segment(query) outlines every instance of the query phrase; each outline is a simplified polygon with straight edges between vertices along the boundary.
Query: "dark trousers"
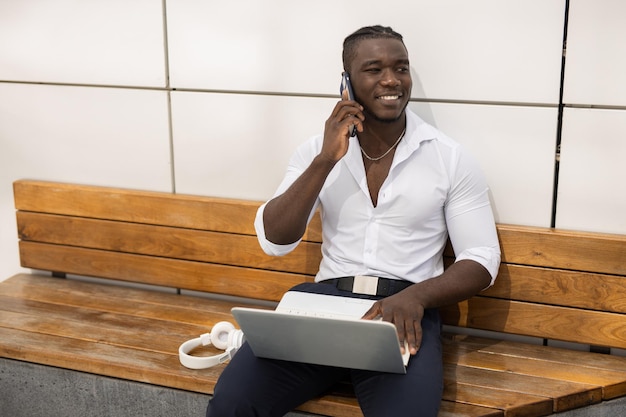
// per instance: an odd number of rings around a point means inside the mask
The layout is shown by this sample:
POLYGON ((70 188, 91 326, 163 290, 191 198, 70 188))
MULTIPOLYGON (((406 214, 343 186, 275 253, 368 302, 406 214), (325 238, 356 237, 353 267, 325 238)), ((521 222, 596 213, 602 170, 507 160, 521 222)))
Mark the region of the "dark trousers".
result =
MULTIPOLYGON (((410 359, 405 375, 324 366, 256 358, 247 344, 243 345, 222 373, 215 387, 214 396, 210 401, 206 417, 282 416, 308 400, 323 394, 340 381, 350 381, 365 417, 408 416, 437 417, 442 395, 443 381, 442 356, 440 334, 441 325, 438 310, 427 310, 422 321, 423 338, 419 353, 410 359)), ((313 292, 347 296, 352 294, 324 284, 305 284, 297 289, 313 292)))

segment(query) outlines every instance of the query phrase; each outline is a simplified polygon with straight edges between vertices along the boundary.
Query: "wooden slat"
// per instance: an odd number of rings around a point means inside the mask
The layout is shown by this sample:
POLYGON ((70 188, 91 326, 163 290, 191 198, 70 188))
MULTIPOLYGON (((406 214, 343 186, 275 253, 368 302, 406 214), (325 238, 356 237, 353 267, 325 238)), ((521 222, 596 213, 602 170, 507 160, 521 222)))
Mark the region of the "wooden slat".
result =
MULTIPOLYGON (((192 316, 199 313, 190 309, 177 307, 174 302, 165 308, 160 304, 136 300, 131 303, 123 298, 124 288, 118 288, 118 308, 111 309, 108 300, 77 303, 66 303, 55 292, 47 296, 40 296, 38 300, 0 295, 0 327, 26 330, 36 333, 47 334, 143 350, 149 350, 163 353, 176 352, 179 345, 184 341, 206 332, 217 321, 225 320, 234 321, 228 310, 225 314, 212 313, 204 324, 188 323, 186 319, 175 320, 185 315, 192 316), (142 312, 139 316, 135 311, 142 312)), ((182 302, 186 299, 173 294, 171 298, 182 302)))
POLYGON ((562 270, 502 264, 499 271, 498 277, 494 286, 483 292, 485 296, 522 301, 604 311, 626 313, 626 287, 624 278, 610 275, 596 274, 562 270))
MULTIPOLYGON (((559 412, 600 402, 602 398, 602 389, 598 386, 586 384, 555 380, 551 379, 471 367, 460 366, 452 363, 444 364, 445 379, 463 387, 466 392, 466 397, 470 399, 473 394, 476 398, 467 401, 473 404, 484 403, 482 396, 484 389, 508 391, 513 395, 523 394, 550 399, 553 403, 553 412, 559 412), (479 387, 478 393, 473 391, 473 387, 479 387)), ((454 349, 455 346, 447 345, 446 349, 454 349)))
MULTIPOLYGON (((158 385, 201 393, 212 394, 213 388, 225 365, 220 365, 200 371, 187 369, 180 365, 177 354, 165 354, 126 348, 110 345, 4 328, 0 327, 0 356, 4 357, 101 375, 158 385)), ((329 410, 335 415, 351 417, 363 417, 355 398, 339 398, 328 396, 307 403, 298 409, 305 411, 322 414, 329 410)))
MULTIPOLYGON (((14 181, 14 191, 15 205, 18 210, 122 221, 243 234, 255 235, 253 224, 257 209, 261 203, 252 201, 165 193, 114 188, 27 180, 14 181)), ((319 215, 312 220, 311 232, 306 235, 305 240, 321 241, 321 227, 319 215)))
POLYGON ((523 226, 504 225, 500 224, 497 228, 502 250, 502 262, 525 265, 540 266, 563 269, 619 275, 626 275, 626 235, 590 233, 523 226))
MULTIPOLYGON (((60 326, 62 331, 66 331, 65 322, 74 320, 81 325, 98 322, 96 334, 103 328, 110 326, 116 326, 125 331, 135 325, 139 333, 144 334, 152 332, 178 336, 179 342, 181 335, 188 336, 205 332, 218 321, 235 321, 230 312, 232 307, 243 304, 217 300, 201 299, 173 294, 166 295, 170 299, 170 303, 160 303, 150 302, 143 299, 129 299, 124 297, 133 289, 116 286, 109 286, 117 291, 111 291, 110 295, 98 294, 87 305, 85 296, 74 290, 79 282, 45 277, 39 277, 40 286, 28 284, 21 287, 28 290, 30 294, 23 296, 16 295, 16 290, 19 286, 9 284, 0 286, 0 295, 1 311, 16 316, 5 324, 5 327, 23 328, 18 324, 19 316, 43 316, 45 322, 50 321, 49 326, 60 326), (61 285, 45 285, 57 280, 61 285)), ((146 298, 150 296, 152 291, 144 291, 146 298)), ((99 288, 106 287, 106 285, 91 284, 99 288)), ((16 282, 16 276, 9 281, 16 282)), ((103 339, 98 335, 98 341, 103 339)), ((88 331, 80 334, 87 335, 88 331)), ((136 346, 141 349, 142 344, 136 346)), ((34 324, 39 325, 41 320, 34 324)))
POLYGON ((14 182, 15 205, 18 210, 114 220, 149 224, 166 225, 177 227, 230 232, 254 235, 253 222, 258 203, 242 200, 218 199, 207 197, 179 195, 169 193, 131 190, 117 188, 23 180, 14 182))
POLYGON ((502 410, 483 407, 466 404, 460 402, 443 400, 441 406, 438 417, 503 417, 504 415, 502 410))
MULTIPOLYGON (((619 371, 593 368, 585 366, 585 356, 595 354, 580 352, 579 363, 569 363, 562 361, 549 360, 542 357, 527 357, 523 355, 515 355, 507 353, 496 353, 478 349, 460 342, 453 342, 447 341, 445 345, 454 347, 444 349, 444 362, 466 367, 470 367, 557 380, 596 386, 602 388, 602 399, 606 400, 626 394, 626 373, 619 371)), ((494 339, 494 345, 500 342, 494 339)), ((556 348, 543 347, 547 350, 556 348)))
POLYGON ((324 395, 326 396, 307 402, 296 409, 306 412, 323 415, 327 415, 351 417, 363 417, 363 413, 358 405, 356 398, 352 398, 340 397, 332 395, 324 395))
MULTIPOLYGON (((18 212, 17 216, 19 235, 22 241, 28 241, 87 248, 176 259, 181 259, 238 266, 314 275, 318 271, 321 258, 320 248, 318 243, 303 242, 290 254, 280 257, 268 256, 263 252, 254 236, 250 236, 122 222, 88 219, 65 216, 18 212)), ((47 270, 52 268, 42 267, 47 270)))
POLYGON ((137 350, 147 350, 161 353, 176 352, 179 345, 184 341, 198 336, 209 330, 208 326, 181 324, 175 325, 170 322, 112 313, 105 314, 95 309, 68 307, 32 301, 27 302, 0 296, 0 301, 6 304, 0 312, 0 327, 37 333, 46 334, 130 348, 137 350))
POLYGON ((162 286, 275 301, 279 301, 285 291, 297 284, 313 280, 310 276, 238 267, 138 255, 125 254, 105 251, 57 246, 57 245, 26 242, 19 242, 20 256, 23 267, 53 271, 162 286))
POLYGON ((453 306, 441 309, 443 321, 447 324, 465 327, 574 342, 579 343, 615 347, 626 348, 626 315, 601 312, 496 299, 478 296, 453 306))
MULTIPOLYGON (((233 320, 230 310, 233 306, 252 305, 249 300, 228 301, 182 295, 171 292, 151 291, 121 286, 78 281, 73 279, 60 279, 47 276, 37 276, 29 274, 19 274, 4 281, 0 287, 0 296, 11 297, 20 300, 28 300, 63 306, 81 307, 85 306, 85 300, 90 300, 89 306, 103 312, 132 315, 145 318, 167 320, 173 322, 173 327, 178 323, 184 323, 210 327, 216 322, 224 320, 233 320)), ((264 308, 257 303, 255 307, 264 308)))
POLYGON ((0 356, 15 359, 119 378, 161 385, 166 381, 169 387, 205 393, 211 393, 213 385, 203 385, 212 379, 214 383, 223 369, 222 365, 203 371, 204 381, 199 380, 197 371, 193 373, 180 365, 177 354, 166 354, 145 350, 140 350, 56 336, 0 327, 0 356))
POLYGON ((552 413, 552 400, 543 396, 538 396, 499 389, 487 388, 456 383, 450 385, 446 384, 443 395, 462 403, 491 408, 496 408, 502 410, 505 417, 515 417, 544 416, 552 413))
POLYGON ((567 367, 573 366, 601 370, 607 370, 621 372, 626 379, 626 358, 617 355, 597 354, 586 351, 579 351, 575 350, 502 340, 498 340, 473 336, 447 334, 443 344, 458 344, 457 348, 466 351, 479 351, 492 354, 522 357, 545 361, 567 367))

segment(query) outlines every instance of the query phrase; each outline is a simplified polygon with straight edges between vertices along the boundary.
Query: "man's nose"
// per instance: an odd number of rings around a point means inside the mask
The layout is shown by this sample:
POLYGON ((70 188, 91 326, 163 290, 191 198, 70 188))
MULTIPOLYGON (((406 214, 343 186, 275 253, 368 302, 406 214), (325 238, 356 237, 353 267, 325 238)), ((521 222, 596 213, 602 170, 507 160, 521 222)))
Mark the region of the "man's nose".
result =
POLYGON ((381 84, 387 86, 396 86, 400 84, 400 80, 397 76, 393 70, 384 70, 381 79, 381 84))

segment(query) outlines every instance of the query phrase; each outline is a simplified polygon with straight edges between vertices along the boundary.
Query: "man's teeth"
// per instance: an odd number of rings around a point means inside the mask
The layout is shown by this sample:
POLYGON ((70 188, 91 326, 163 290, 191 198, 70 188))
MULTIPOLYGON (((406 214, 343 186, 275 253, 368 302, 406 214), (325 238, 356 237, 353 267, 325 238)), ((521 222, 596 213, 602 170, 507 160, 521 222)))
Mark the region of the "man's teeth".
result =
POLYGON ((382 100, 396 100, 400 97, 397 95, 391 95, 389 96, 384 96, 378 97, 382 100))

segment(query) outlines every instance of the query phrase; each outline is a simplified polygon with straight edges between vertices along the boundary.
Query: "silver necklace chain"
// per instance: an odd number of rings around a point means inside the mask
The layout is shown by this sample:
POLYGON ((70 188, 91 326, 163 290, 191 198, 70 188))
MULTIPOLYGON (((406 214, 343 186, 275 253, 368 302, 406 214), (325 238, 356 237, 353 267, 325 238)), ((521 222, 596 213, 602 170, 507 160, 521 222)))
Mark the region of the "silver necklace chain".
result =
POLYGON ((361 151, 364 156, 369 160, 374 162, 382 159, 386 156, 397 146, 404 136, 406 131, 406 127, 402 132, 401 134, 394 144, 382 155, 378 157, 370 157, 365 151, 361 145, 360 147, 361 151))

